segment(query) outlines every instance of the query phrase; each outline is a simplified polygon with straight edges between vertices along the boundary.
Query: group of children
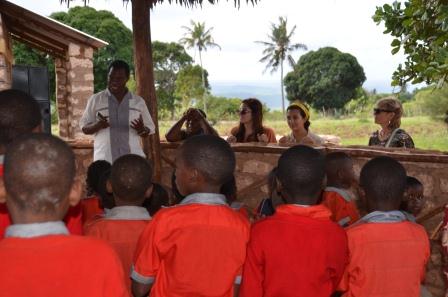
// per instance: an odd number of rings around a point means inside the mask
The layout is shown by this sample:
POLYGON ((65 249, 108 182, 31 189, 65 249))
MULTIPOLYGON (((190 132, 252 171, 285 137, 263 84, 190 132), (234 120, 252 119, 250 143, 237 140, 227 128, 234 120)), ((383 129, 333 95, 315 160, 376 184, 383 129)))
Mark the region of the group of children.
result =
POLYGON ((75 179, 75 157, 70 147, 58 138, 40 133, 40 114, 35 112, 35 100, 25 94, 13 90, 0 92, 0 155, 5 157, 0 160, 0 233, 0 264, 0 296, 148 296, 311 296, 315 297, 344 296, 419 296, 429 255, 429 240, 423 227, 415 223, 415 217, 423 206, 423 186, 414 178, 407 177, 404 167, 394 159, 387 157, 375 157, 363 166, 358 183, 354 177, 353 162, 345 153, 332 153, 325 156, 311 147, 299 145, 289 148, 279 158, 277 166, 270 176, 272 200, 265 200, 259 210, 262 218, 251 224, 247 215, 229 206, 235 198, 235 155, 229 144, 218 136, 204 135, 187 138, 177 150, 174 186, 180 201, 175 205, 167 207, 167 193, 152 181, 152 167, 144 158, 134 155, 121 156, 111 165, 99 161, 90 166, 86 179, 92 196, 80 201, 81 182, 75 179))

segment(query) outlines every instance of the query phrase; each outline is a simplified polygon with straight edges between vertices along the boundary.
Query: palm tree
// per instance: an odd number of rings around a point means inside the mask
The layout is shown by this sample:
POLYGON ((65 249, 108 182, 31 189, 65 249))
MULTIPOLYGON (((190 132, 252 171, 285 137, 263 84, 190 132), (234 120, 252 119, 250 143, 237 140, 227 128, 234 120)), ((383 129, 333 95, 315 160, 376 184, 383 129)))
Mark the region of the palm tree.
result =
POLYGON ((204 91, 203 103, 204 105, 204 112, 207 113, 206 100, 206 94, 207 92, 205 83, 204 70, 202 63, 202 51, 206 51, 208 47, 213 47, 222 48, 216 43, 215 43, 211 35, 211 31, 213 30, 213 27, 206 29, 204 21, 203 23, 197 22, 197 23, 192 20, 190 21, 191 27, 182 26, 186 31, 183 38, 181 38, 179 42, 184 45, 189 49, 194 48, 199 51, 199 57, 201 69, 202 84, 204 91))
POLYGON ((296 64, 290 53, 295 50, 300 49, 307 50, 307 46, 301 43, 291 44, 291 38, 295 32, 296 26, 294 26, 288 34, 287 27, 287 18, 279 17, 279 24, 277 25, 273 23, 271 25, 271 32, 268 36, 269 40, 268 42, 262 41, 256 41, 256 43, 264 45, 263 56, 259 61, 267 64, 264 72, 271 67, 271 73, 276 72, 280 65, 281 77, 282 112, 285 113, 284 95, 283 76, 283 64, 286 58, 291 66, 292 67, 296 64))

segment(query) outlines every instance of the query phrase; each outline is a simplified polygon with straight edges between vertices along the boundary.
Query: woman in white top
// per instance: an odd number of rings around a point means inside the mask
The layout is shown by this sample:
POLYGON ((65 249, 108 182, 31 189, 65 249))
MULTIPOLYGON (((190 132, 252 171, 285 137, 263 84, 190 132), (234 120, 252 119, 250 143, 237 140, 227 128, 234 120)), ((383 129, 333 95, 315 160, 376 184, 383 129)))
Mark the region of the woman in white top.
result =
POLYGON ((320 137, 314 134, 309 131, 310 121, 310 113, 308 108, 304 104, 299 101, 295 101, 288 106, 287 111, 287 122, 291 130, 290 134, 282 137, 279 141, 280 144, 297 144, 316 145, 320 145, 324 142, 320 137))

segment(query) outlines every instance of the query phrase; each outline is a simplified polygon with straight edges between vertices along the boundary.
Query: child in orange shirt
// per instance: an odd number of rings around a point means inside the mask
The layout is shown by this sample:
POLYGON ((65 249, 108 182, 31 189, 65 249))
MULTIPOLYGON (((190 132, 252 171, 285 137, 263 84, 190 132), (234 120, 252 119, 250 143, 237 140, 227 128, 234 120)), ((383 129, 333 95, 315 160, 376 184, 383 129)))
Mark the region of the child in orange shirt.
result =
POLYGON ((397 161, 389 157, 378 157, 367 162, 361 171, 360 180, 361 194, 366 203, 369 213, 347 229, 350 254, 350 261, 340 285, 340 290, 345 292, 343 296, 357 297, 372 296, 420 297, 421 283, 424 279, 426 266, 430 253, 428 235, 423 227, 407 220, 406 216, 399 210, 406 184, 406 173, 404 167, 397 161))
POLYGON ((349 190, 355 180, 354 176, 353 163, 352 159, 345 153, 341 152, 334 152, 326 155, 325 162, 327 181, 327 186, 324 191, 322 197, 322 204, 328 208, 332 214, 331 219, 343 227, 350 225, 357 221, 360 217, 357 208, 353 194, 349 190))
MULTIPOLYGON (((108 188, 113 194, 116 206, 107 213, 95 220, 87 224, 85 228, 85 235, 102 239, 110 243, 119 256, 123 265, 123 270, 128 274, 131 270, 132 261, 138 239, 147 224, 151 218, 146 208, 141 206, 146 197, 150 196, 153 188, 151 180, 152 176, 152 169, 147 160, 142 157, 137 155, 130 154, 122 156, 116 160, 112 166, 110 178, 108 182, 108 188)), ((129 277, 126 275, 126 280, 129 290, 131 283, 129 277)))
POLYGON ((400 208, 409 220, 416 223, 416 218, 421 212, 425 205, 424 190, 423 184, 419 180, 414 177, 408 176, 406 180, 406 186, 404 195, 401 203, 400 208))
POLYGON ((29 134, 18 138, 9 145, 5 156, 4 171, 4 184, 6 192, 6 200, 13 224, 7 228, 5 238, 0 241, 0 278, 1 296, 74 296, 129 296, 124 284, 122 267, 116 254, 107 244, 93 239, 69 234, 68 230, 62 220, 70 205, 76 205, 79 201, 81 190, 80 183, 74 182, 75 170, 75 157, 69 146, 58 138, 44 134, 29 134))
POLYGON ((235 156, 229 144, 217 136, 203 135, 187 138, 177 151, 175 179, 180 194, 186 197, 177 205, 160 210, 149 223, 140 238, 138 245, 132 273, 134 297, 146 296, 150 290, 150 296, 212 296, 231 297, 240 282, 249 234, 249 221, 228 206, 225 196, 220 193, 221 186, 232 178, 236 163, 235 156))

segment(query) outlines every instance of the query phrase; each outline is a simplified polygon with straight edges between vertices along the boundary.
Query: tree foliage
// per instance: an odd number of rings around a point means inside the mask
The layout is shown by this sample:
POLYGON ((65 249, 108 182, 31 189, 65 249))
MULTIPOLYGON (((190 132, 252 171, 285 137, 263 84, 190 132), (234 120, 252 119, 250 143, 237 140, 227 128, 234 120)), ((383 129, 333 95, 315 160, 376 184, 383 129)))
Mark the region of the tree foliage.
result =
POLYGON ((341 109, 348 101, 356 96, 356 89, 361 86, 366 79, 362 66, 360 66, 356 58, 348 53, 343 53, 332 47, 325 47, 316 51, 312 51, 302 56, 295 66, 293 71, 287 74, 285 78, 285 84, 288 100, 292 101, 299 99, 310 104, 317 109, 341 109))
POLYGON ((298 49, 302 49, 307 50, 307 45, 300 43, 293 44, 291 39, 295 32, 296 27, 295 24, 288 34, 287 22, 287 18, 279 17, 279 25, 271 23, 271 32, 268 36, 268 41, 257 41, 255 42, 262 45, 266 48, 263 51, 263 56, 259 61, 263 63, 267 63, 265 70, 271 69, 271 73, 276 72, 280 66, 281 71, 280 78, 281 82, 282 108, 283 112, 285 112, 283 78, 283 69, 284 61, 287 60, 291 67, 294 67, 295 61, 290 53, 298 49))
POLYGON ((192 105, 192 99, 196 99, 196 105, 201 101, 204 96, 205 92, 210 88, 208 81, 208 72, 197 65, 190 65, 180 70, 177 76, 176 83, 175 95, 181 98, 182 102, 182 109, 186 109, 192 105), (203 88, 201 74, 204 73, 204 76, 206 89, 203 88))
POLYGON ((175 94, 176 86, 177 73, 186 66, 191 65, 192 61, 191 56, 187 54, 183 46, 175 42, 167 43, 155 41, 152 44, 153 53, 154 73, 155 83, 159 110, 163 111, 167 111, 171 114, 171 118, 173 118, 176 107, 178 103, 181 99, 175 94))
POLYGON ((55 12, 49 16, 54 19, 79 30, 108 42, 109 45, 94 53, 93 65, 94 64, 94 87, 95 93, 107 87, 107 70, 108 66, 113 60, 118 59, 124 60, 132 66, 133 65, 132 32, 121 21, 110 12, 105 10, 96 10, 90 7, 75 7, 66 12, 55 12))
POLYGON ((448 80, 448 4, 446 1, 434 0, 409 0, 402 3, 395 1, 392 5, 386 4, 381 7, 377 7, 373 20, 378 24, 384 22, 386 29, 383 33, 392 35, 394 38, 391 44, 392 48, 392 54, 396 54, 402 48, 406 57, 404 64, 400 64, 397 69, 393 74, 393 85, 404 85, 406 82, 417 83, 425 82, 429 84, 436 83, 439 87, 448 80))

